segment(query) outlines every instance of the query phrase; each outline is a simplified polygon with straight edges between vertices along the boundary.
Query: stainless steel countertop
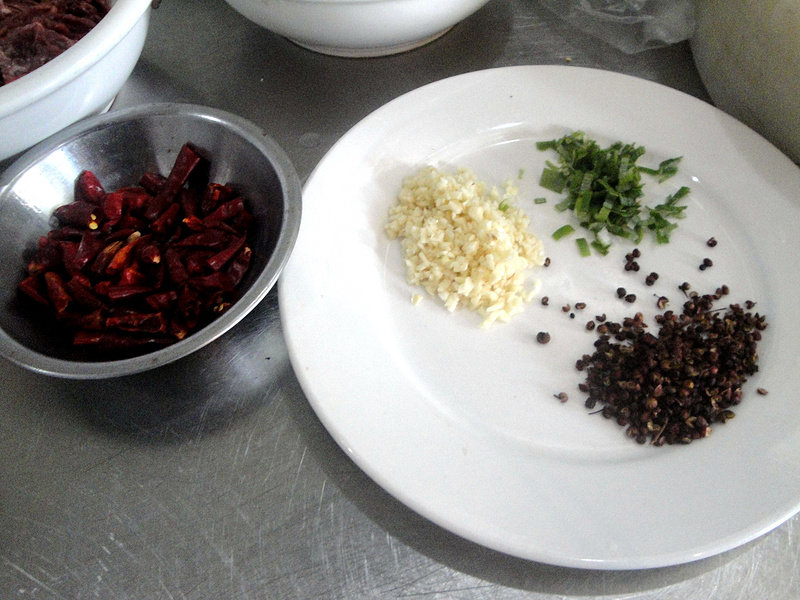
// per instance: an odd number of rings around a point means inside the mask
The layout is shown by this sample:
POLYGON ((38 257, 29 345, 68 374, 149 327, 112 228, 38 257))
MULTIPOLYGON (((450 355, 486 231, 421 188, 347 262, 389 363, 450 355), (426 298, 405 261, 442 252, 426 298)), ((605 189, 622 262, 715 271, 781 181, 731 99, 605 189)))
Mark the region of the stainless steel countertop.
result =
MULTIPOLYGON (((276 291, 229 334, 192 357, 150 373, 104 382, 73 382, 40 377, 0 361, 0 598, 217 599, 286 598, 520 598, 751 599, 800 599, 800 515, 759 539, 733 551, 687 565, 641 571, 600 572, 559 568, 512 558, 470 543, 428 522, 400 504, 367 478, 333 442, 310 408, 292 371, 282 334, 276 291)), ((232 111, 263 127, 288 153, 303 181, 333 143, 362 117, 398 95, 432 81, 468 71, 515 64, 569 64, 613 70, 657 81, 708 101, 686 43, 630 57, 576 31, 532 0, 495 0, 434 43, 403 55, 376 59, 342 59, 315 54, 246 21, 220 0, 165 0, 154 13, 144 54, 112 109, 143 102, 173 100, 204 104, 232 111)))

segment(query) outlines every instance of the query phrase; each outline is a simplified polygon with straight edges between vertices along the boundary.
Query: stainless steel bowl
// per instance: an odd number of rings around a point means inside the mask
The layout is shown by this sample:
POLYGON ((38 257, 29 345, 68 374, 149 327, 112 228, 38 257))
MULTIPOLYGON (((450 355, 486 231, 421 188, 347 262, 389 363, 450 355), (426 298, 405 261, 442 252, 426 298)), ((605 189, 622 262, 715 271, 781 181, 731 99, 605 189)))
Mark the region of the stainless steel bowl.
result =
POLYGON ((98 379, 132 374, 164 365, 198 350, 229 330, 261 301, 275 283, 293 248, 301 217, 301 185, 292 164, 280 147, 251 123, 232 114, 200 106, 180 104, 157 104, 117 111, 83 120, 42 142, 14 162, 0 178, 0 322, 0 354, 11 361, 36 372, 73 379, 98 379), (52 229, 52 209, 73 199, 75 177, 85 168, 94 172, 108 191, 136 183, 146 170, 168 173, 182 144, 192 142, 211 162, 210 180, 234 185, 247 199, 255 220, 249 242, 253 252, 250 270, 238 289, 241 297, 225 313, 188 337, 169 346, 140 355, 113 360, 90 358, 56 334, 48 323, 32 318, 15 289, 24 275, 24 268, 40 237, 52 229))

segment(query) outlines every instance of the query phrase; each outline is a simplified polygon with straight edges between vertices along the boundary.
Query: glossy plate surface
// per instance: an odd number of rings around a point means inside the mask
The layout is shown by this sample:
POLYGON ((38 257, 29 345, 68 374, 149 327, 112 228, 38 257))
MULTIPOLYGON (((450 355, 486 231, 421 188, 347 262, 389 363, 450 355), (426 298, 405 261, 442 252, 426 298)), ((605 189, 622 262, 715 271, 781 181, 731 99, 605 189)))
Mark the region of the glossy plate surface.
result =
POLYGON ((282 320, 293 366, 313 408, 341 447, 380 485, 417 512, 465 538, 512 555, 558 565, 606 569, 657 567, 691 561, 730 549, 769 531, 800 509, 800 413, 797 409, 798 363, 794 349, 800 332, 797 316, 800 279, 796 265, 800 169, 747 127, 705 103, 658 84, 608 72, 570 67, 530 66, 480 71, 433 83, 396 99, 361 121, 331 149, 304 186, 304 217, 295 249, 279 283, 282 320), (595 336, 584 329, 585 322, 601 312, 616 320, 639 310, 652 317, 657 295, 666 295, 679 310, 683 280, 703 294, 725 283, 731 287, 730 301, 754 300, 770 324, 759 349, 761 370, 749 380, 735 420, 714 427, 711 437, 689 445, 658 448, 631 442, 619 426, 585 409, 574 360, 591 351, 595 336), (429 162, 445 168, 468 166, 489 183, 514 178, 533 231, 543 240, 552 266, 535 272, 551 305, 534 302, 510 323, 480 329, 480 317, 465 310, 450 314, 431 296, 413 306, 398 243, 387 239, 382 228, 403 178, 429 162), (557 196, 538 187, 538 177, 550 153, 537 151, 535 142, 580 129, 601 142, 632 141, 647 147, 643 165, 682 155, 679 175, 660 185, 648 182, 646 203, 655 204, 682 184, 692 187, 688 213, 668 246, 643 241, 640 273, 624 272, 624 256, 633 246, 617 241, 607 257, 580 258, 572 240, 553 241, 549 235, 568 218, 553 209, 557 196), (614 292, 620 285, 639 296, 634 305, 621 302, 614 292), (534 341, 537 331, 550 331, 552 342, 544 346, 534 341), (571 319, 561 305, 588 304, 571 319), (661 276, 654 287, 644 285, 645 275, 653 270, 661 276), (702 272, 697 267, 706 256, 715 266, 702 272), (563 404, 552 396, 564 390, 571 398, 563 404), (713 235, 720 242, 713 250, 704 243, 713 235))

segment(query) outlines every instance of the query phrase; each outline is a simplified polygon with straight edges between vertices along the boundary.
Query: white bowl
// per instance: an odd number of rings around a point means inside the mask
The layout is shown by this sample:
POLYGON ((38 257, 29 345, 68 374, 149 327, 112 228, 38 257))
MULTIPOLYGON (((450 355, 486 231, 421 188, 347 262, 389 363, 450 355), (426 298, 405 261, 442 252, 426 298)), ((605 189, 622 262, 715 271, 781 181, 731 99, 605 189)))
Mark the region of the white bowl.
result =
POLYGON ((130 75, 142 51, 149 23, 151 0, 112 0, 112 7, 108 13, 95 27, 73 46, 41 67, 0 88, 0 160, 13 156, 80 119, 107 109, 122 86, 130 75))
POLYGON ((454 25, 482 7, 489 0, 225 0, 229 5, 248 19, 305 47, 325 54, 354 57, 380 56, 398 53, 423 45, 442 35, 454 25))

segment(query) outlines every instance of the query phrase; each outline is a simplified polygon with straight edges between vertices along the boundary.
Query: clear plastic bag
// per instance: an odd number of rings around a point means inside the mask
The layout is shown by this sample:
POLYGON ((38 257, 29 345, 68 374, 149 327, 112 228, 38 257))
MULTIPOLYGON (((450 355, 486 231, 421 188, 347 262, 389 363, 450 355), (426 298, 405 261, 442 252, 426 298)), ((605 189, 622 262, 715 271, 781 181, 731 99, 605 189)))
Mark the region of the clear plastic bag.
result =
POLYGON ((688 39, 694 30, 694 0, 540 0, 541 4, 552 11, 583 32, 598 38, 629 54, 673 44, 688 39))

